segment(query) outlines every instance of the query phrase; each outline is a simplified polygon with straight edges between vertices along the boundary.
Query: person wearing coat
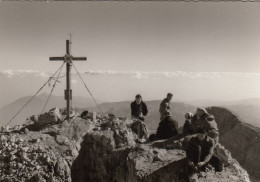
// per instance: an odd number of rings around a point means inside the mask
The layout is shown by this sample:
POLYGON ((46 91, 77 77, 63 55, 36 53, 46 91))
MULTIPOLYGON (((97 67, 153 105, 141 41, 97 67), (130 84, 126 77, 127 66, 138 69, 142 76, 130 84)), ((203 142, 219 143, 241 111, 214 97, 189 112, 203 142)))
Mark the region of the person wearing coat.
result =
POLYGON ((189 112, 185 114, 185 120, 186 118, 183 128, 183 135, 189 135, 193 134, 191 120, 193 116, 193 114, 189 112))
POLYGON ((216 144, 218 142, 219 138, 219 132, 217 124, 213 115, 211 115, 207 112, 205 108, 197 108, 196 114, 194 116, 191 121, 193 133, 197 133, 198 128, 206 129, 207 133, 208 136, 215 140, 216 144))
POLYGON ((160 113, 160 120, 163 121, 167 118, 166 117, 170 115, 171 117, 171 113, 170 108, 171 110, 170 102, 172 99, 173 95, 172 93, 168 93, 166 98, 161 102, 159 111, 160 113))
POLYGON ((140 94, 137 94, 135 98, 135 101, 131 103, 131 115, 132 119, 138 119, 142 121, 144 121, 144 116, 146 116, 148 112, 147 106, 142 100, 142 98, 140 94))

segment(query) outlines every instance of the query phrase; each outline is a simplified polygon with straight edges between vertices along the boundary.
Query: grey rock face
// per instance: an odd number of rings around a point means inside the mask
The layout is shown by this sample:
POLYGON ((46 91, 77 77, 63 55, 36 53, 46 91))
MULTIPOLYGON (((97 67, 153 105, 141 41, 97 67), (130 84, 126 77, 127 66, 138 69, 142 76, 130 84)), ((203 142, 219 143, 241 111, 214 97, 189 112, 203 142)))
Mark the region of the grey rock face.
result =
POLYGON ((260 150, 260 128, 258 128, 242 122, 240 118, 228 110, 220 107, 211 107, 207 109, 210 114, 214 115, 220 131, 220 143, 224 145, 231 153, 233 158, 237 159, 240 164, 248 171, 249 175, 256 179, 256 181, 260 180, 260 154, 259 156, 260 150))

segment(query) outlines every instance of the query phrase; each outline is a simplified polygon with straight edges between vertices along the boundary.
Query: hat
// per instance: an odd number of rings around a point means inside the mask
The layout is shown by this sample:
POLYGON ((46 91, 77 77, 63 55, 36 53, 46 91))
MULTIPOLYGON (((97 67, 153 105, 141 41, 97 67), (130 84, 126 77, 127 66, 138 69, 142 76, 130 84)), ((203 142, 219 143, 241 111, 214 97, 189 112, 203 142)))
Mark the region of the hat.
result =
POLYGON ((196 115, 202 116, 204 114, 208 114, 207 110, 204 108, 197 108, 196 113, 196 115))
POLYGON ((191 119, 193 116, 194 115, 190 112, 189 112, 185 114, 185 118, 187 119, 191 119))

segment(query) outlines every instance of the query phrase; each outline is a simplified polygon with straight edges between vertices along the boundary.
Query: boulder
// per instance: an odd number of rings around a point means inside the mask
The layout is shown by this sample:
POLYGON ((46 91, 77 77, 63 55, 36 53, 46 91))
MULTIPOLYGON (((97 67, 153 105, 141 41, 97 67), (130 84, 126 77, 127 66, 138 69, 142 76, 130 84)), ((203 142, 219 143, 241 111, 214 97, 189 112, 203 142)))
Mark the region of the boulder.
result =
POLYGON ((61 121, 61 114, 58 108, 56 107, 50 110, 50 111, 40 115, 39 114, 38 121, 37 123, 42 126, 44 126, 50 124, 57 123, 61 121))
POLYGON ((236 115, 230 111, 224 108, 218 107, 210 107, 206 109, 210 114, 214 115, 216 121, 220 132, 220 137, 219 142, 226 147, 225 148, 229 150, 234 158, 237 159, 240 164, 248 171, 249 175, 256 179, 256 181, 260 181, 260 159, 259 155, 260 151, 260 128, 255 127, 251 125, 245 123, 236 115))
POLYGON ((42 130, 46 127, 51 124, 57 124, 61 122, 62 121, 62 117, 60 111, 56 106, 55 108, 54 108, 43 114, 40 114, 37 118, 37 120, 35 115, 31 116, 31 120, 32 119, 35 121, 32 123, 28 122, 27 125, 20 129, 22 130, 19 131, 25 132, 27 133, 26 129, 30 131, 38 131, 42 130))

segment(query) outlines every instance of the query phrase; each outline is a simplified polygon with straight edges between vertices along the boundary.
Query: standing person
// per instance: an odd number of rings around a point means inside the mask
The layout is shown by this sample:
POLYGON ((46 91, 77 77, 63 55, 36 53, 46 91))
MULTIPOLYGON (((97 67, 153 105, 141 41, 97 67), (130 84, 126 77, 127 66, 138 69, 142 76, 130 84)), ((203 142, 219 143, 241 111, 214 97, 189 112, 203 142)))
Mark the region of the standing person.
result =
POLYGON ((147 107, 147 106, 142 100, 142 98, 140 94, 137 94, 135 98, 135 101, 131 103, 131 115, 132 119, 138 119, 144 121, 144 116, 146 116, 148 112, 147 107))
POLYGON ((171 110, 170 112, 171 107, 170 106, 170 102, 172 99, 173 95, 172 93, 168 93, 166 98, 161 102, 159 111, 161 116, 160 119, 162 121, 166 119, 168 117, 166 116, 171 116, 171 110))

